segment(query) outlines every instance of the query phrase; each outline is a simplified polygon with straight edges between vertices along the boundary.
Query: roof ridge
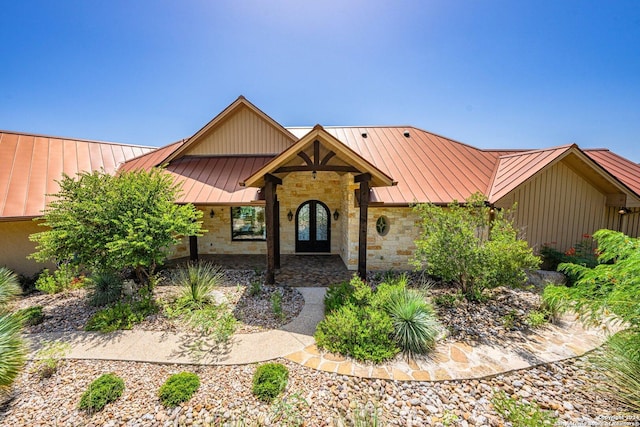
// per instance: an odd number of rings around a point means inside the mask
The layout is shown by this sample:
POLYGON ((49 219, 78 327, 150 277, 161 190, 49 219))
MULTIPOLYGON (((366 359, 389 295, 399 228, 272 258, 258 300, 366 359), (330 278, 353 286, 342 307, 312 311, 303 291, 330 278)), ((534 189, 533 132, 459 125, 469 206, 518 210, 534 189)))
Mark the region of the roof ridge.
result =
POLYGON ((25 136, 40 137, 44 138, 65 140, 105 144, 124 146, 132 147, 147 148, 156 149, 160 147, 144 145, 125 143, 110 141, 101 140, 97 140, 82 138, 69 137, 54 135, 41 134, 29 132, 23 132, 8 130, 4 130, 0 129, 0 133, 12 134, 14 135, 25 136))
MULTIPOLYGON (((570 143, 572 144, 568 144, 546 148, 523 151, 515 153, 507 154, 499 156, 499 159, 501 159, 519 156, 537 153, 540 153, 548 151, 553 151, 561 149, 568 149, 572 147, 576 147, 576 148, 580 149, 578 145, 574 143, 570 143)), ((512 151, 510 150, 504 150, 507 151, 512 151)))

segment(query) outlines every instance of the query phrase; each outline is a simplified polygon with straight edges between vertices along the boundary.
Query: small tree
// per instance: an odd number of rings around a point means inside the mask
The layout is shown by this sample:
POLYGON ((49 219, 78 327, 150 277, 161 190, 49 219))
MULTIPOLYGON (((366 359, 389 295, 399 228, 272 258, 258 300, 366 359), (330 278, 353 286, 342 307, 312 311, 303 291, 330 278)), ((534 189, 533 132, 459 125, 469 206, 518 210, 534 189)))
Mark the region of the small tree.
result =
POLYGON ((134 269, 140 283, 147 283, 158 265, 164 261, 171 248, 183 236, 198 235, 202 232, 200 219, 203 214, 190 204, 180 205, 175 203, 180 191, 180 186, 173 183, 170 177, 160 169, 155 168, 149 171, 126 172, 115 176, 100 171, 78 174, 76 179, 65 175, 60 182, 60 190, 44 212, 42 225, 49 229, 30 236, 31 240, 37 243, 37 251, 31 256, 38 261, 51 260, 87 268, 92 271, 105 271, 120 272, 128 268, 134 269))
POLYGON ((490 208, 484 204, 485 197, 478 193, 470 197, 464 205, 454 201, 445 208, 429 204, 418 204, 414 208, 421 218, 422 236, 415 242, 417 249, 412 260, 413 265, 445 281, 458 284, 468 299, 478 298, 483 289, 502 285, 513 286, 521 285, 526 279, 524 268, 536 268, 539 264, 539 259, 535 257, 525 241, 519 239, 517 230, 509 218, 508 212, 498 211, 494 213, 494 218, 490 222, 490 208))

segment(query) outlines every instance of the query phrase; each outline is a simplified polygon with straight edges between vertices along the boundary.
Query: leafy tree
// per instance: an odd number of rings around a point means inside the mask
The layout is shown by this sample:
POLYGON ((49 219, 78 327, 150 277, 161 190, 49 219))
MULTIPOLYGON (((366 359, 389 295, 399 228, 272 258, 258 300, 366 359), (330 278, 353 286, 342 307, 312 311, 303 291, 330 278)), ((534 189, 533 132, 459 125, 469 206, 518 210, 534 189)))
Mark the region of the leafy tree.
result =
POLYGON ((37 243, 36 251, 31 257, 39 261, 52 260, 59 263, 65 263, 86 268, 94 272, 101 271, 121 272, 129 268, 134 269, 140 283, 147 283, 158 265, 162 263, 175 243, 183 236, 198 235, 202 232, 200 219, 203 214, 190 204, 180 205, 175 203, 181 189, 162 169, 155 168, 149 171, 132 171, 113 176, 101 171, 78 174, 75 179, 65 175, 60 182, 60 190, 44 212, 42 225, 49 229, 32 235, 31 240, 37 243))
POLYGON ((613 314, 636 329, 640 329, 640 303, 638 299, 640 292, 640 239, 628 237, 622 233, 605 229, 595 232, 593 237, 598 243, 598 264, 593 269, 580 264, 564 263, 559 265, 559 270, 577 277, 576 285, 571 287, 559 286, 548 286, 545 290, 544 299, 555 304, 561 303, 563 310, 571 309, 583 315, 584 319, 589 322, 596 323, 600 321, 603 315, 613 314))
POLYGON ((509 218, 509 211, 494 211, 494 218, 490 221, 490 208, 484 203, 485 197, 477 192, 463 204, 454 201, 445 208, 429 204, 418 204, 414 208, 421 218, 422 236, 416 242, 417 249, 412 260, 413 265, 445 281, 458 284, 468 299, 478 299, 483 289, 503 285, 514 286, 521 285, 526 279, 524 268, 537 268, 539 261, 525 241, 519 239, 518 232, 513 223, 509 218))

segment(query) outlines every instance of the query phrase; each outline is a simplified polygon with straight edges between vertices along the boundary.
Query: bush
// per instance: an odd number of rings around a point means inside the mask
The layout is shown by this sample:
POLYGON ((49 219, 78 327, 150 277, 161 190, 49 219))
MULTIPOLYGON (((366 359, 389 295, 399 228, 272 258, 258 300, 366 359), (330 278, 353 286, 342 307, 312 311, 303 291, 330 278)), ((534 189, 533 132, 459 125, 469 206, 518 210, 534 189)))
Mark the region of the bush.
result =
POLYGON ((124 329, 131 329, 136 324, 142 322, 148 315, 158 312, 158 307, 151 298, 147 296, 138 301, 128 302, 119 302, 112 306, 98 311, 89 319, 85 327, 86 331, 98 331, 106 333, 124 329))
POLYGON ((19 274, 18 277, 19 284, 22 290, 22 295, 29 295, 33 293, 37 290, 35 285, 38 278, 42 272, 42 269, 40 271, 30 276, 19 274))
POLYGON ((189 400, 198 389, 200 385, 199 377, 196 374, 188 372, 183 372, 170 376, 167 380, 160 388, 158 394, 162 404, 166 407, 174 407, 189 400))
POLYGON ((286 387, 288 380, 289 372, 286 366, 278 363, 267 363, 257 367, 256 371, 253 377, 253 386, 252 390, 254 395, 264 401, 270 402, 278 396, 286 387))
POLYGON ((110 272, 98 272, 92 276, 91 281, 89 299, 90 305, 98 307, 115 303, 121 298, 123 289, 123 283, 120 277, 114 273, 110 272))
POLYGON ((460 300, 461 294, 442 293, 433 297, 433 303, 441 307, 447 308, 451 308, 455 307, 460 304, 460 300))
POLYGON ((543 310, 533 310, 528 313, 527 317, 526 322, 530 327, 534 328, 538 328, 546 324, 550 320, 551 316, 547 311, 543 310))
POLYGON ((318 324, 315 335, 317 345, 332 352, 352 357, 358 360, 380 362, 392 358, 399 350, 391 337, 394 331, 392 320, 385 311, 372 308, 350 305, 346 305, 327 315, 325 319, 318 324))
POLYGON ((393 323, 393 338, 403 352, 409 355, 425 353, 434 347, 436 338, 441 328, 439 324, 435 318, 433 309, 426 301, 423 295, 418 291, 405 288, 394 292, 390 294, 389 301, 387 305, 387 309, 393 323))
POLYGON ((182 313, 186 321, 191 327, 205 335, 217 343, 227 343, 235 331, 237 326, 237 321, 233 315, 228 309, 226 305, 212 305, 200 309, 190 310, 182 313))
POLYGON ((526 280, 524 269, 538 267, 539 261, 525 241, 519 239, 518 233, 509 217, 509 212, 495 211, 493 220, 489 221, 490 216, 489 207, 485 206, 485 197, 478 193, 470 197, 463 207, 456 201, 448 205, 447 209, 430 204, 418 204, 414 208, 421 218, 422 235, 416 242, 416 249, 412 263, 418 268, 445 281, 458 284, 467 299, 474 300, 482 297, 482 290, 502 285, 515 286, 522 285, 526 280))
POLYGON ((0 391, 10 386, 18 375, 23 366, 27 350, 24 342, 21 337, 21 331, 22 323, 20 318, 14 315, 8 313, 7 305, 21 292, 16 275, 6 268, 0 268, 0 391))
POLYGON ((29 326, 34 326, 39 324, 43 322, 44 318, 43 307, 38 305, 39 306, 33 306, 23 309, 17 311, 13 314, 18 318, 21 319, 23 324, 29 326))
POLYGON ((44 269, 40 274, 35 284, 36 289, 48 294, 53 294, 71 290, 77 289, 85 285, 85 277, 78 274, 78 268, 67 264, 61 264, 56 271, 52 275, 48 269, 44 269))
POLYGON ((91 383, 88 388, 83 394, 79 403, 79 409, 83 409, 93 413, 101 410, 108 404, 118 399, 122 394, 125 388, 123 380, 119 377, 112 373, 102 375, 91 383))
POLYGON ((270 299, 272 310, 274 314, 277 318, 282 320, 285 317, 282 308, 282 294, 280 290, 276 289, 271 295, 270 299))
POLYGON ((344 281, 338 284, 334 284, 329 286, 326 292, 324 300, 325 310, 325 314, 332 312, 349 303, 355 302, 351 300, 355 287, 349 282, 344 281))
POLYGON ((222 282, 224 276, 220 267, 207 262, 190 262, 185 265, 175 270, 173 274, 173 282, 182 287, 181 296, 179 300, 185 305, 192 307, 201 306, 212 302, 211 292, 222 282))
POLYGON ((495 393, 491 401, 496 411, 500 415, 506 420, 511 422, 514 427, 527 427, 554 426, 556 422, 556 418, 552 412, 541 410, 535 402, 520 402, 510 397, 502 391, 495 393))

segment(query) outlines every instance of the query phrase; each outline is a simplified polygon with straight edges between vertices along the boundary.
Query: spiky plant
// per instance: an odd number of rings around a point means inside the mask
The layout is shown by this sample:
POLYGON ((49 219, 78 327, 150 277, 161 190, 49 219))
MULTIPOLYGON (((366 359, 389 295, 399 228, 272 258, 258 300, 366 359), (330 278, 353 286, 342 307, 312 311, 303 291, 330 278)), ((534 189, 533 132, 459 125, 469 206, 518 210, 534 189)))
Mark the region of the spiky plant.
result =
POLYGON ((23 367, 26 353, 26 347, 20 335, 22 324, 20 317, 9 314, 7 304, 20 293, 20 289, 17 278, 12 272, 5 268, 0 268, 0 391, 10 386, 23 367))
POLYGON ((602 389, 625 407, 635 413, 640 413, 640 331, 625 331, 616 335, 609 340, 603 353, 594 356, 593 361, 602 368, 602 372, 609 380, 602 383, 602 389))
POLYGON ((98 272, 91 277, 90 294, 89 298, 91 306, 102 306, 112 304, 119 300, 122 295, 123 283, 120 277, 114 273, 110 272, 98 272))
POLYGON ((441 328, 435 317, 433 309, 427 302, 422 293, 414 289, 408 289, 404 288, 396 291, 391 294, 387 306, 387 310, 392 320, 394 330, 393 335, 394 339, 398 345, 406 355, 423 354, 433 348, 436 339, 441 328))
POLYGON ((17 276, 13 272, 3 266, 0 270, 0 309, 5 308, 10 301, 20 294, 21 290, 17 276))
POLYGON ((220 267, 207 262, 190 262, 174 271, 173 282, 182 287, 182 291, 180 299, 185 305, 191 305, 202 306, 211 302, 212 298, 211 293, 215 288, 221 284, 224 276, 220 267))

